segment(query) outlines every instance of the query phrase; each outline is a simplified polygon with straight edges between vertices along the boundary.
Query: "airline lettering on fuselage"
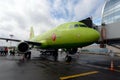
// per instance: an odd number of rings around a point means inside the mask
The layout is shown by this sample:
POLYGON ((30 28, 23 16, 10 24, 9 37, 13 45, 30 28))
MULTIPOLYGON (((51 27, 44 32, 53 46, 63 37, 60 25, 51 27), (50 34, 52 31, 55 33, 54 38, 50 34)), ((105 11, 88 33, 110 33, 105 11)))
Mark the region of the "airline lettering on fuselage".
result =
POLYGON ((56 39, 56 34, 54 32, 52 35, 52 40, 55 41, 56 39))

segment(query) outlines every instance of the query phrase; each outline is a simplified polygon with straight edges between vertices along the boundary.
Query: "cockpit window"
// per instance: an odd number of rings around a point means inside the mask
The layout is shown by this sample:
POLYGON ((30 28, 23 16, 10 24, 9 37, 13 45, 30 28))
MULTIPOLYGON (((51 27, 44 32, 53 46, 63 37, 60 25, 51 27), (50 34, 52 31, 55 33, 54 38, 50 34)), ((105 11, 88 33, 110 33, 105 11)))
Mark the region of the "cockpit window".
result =
POLYGON ((82 24, 80 24, 80 27, 88 27, 86 25, 82 24))
POLYGON ((75 24, 74 26, 75 28, 80 27, 88 27, 86 25, 82 24, 75 24))
POLYGON ((74 27, 76 28, 81 26, 79 24, 75 24, 74 27))
POLYGON ((83 27, 88 27, 86 25, 82 24, 76 24, 74 25, 70 25, 69 27, 70 29, 74 28, 83 27))

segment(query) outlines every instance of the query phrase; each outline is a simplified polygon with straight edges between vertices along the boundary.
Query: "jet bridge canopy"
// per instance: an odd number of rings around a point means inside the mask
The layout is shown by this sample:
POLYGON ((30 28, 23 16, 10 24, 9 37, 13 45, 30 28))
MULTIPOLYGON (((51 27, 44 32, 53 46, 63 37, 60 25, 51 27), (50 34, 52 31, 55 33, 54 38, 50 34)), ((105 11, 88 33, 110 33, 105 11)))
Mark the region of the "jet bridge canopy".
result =
POLYGON ((88 18, 84 19, 78 22, 81 22, 85 24, 89 27, 93 28, 93 23, 91 18, 89 16, 88 18))

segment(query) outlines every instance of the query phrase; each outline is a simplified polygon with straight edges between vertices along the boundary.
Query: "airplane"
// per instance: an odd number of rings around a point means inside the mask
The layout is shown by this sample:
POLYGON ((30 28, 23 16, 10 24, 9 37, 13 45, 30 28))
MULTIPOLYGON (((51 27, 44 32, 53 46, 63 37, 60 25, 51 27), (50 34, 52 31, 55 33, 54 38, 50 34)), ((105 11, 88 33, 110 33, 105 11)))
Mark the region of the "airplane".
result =
MULTIPOLYGON (((20 42, 17 47, 18 51, 18 52, 22 53, 27 56, 29 56, 25 58, 30 58, 31 56, 31 54, 30 49, 33 48, 39 48, 42 54, 51 53, 52 53, 53 56, 55 61, 57 61, 58 55, 58 49, 65 49, 67 52, 67 54, 71 54, 74 55, 77 51, 78 48, 81 48, 92 44, 98 41, 99 37, 100 37, 100 33, 96 30, 87 26, 87 25, 82 22, 67 22, 69 23, 65 23, 58 26, 51 30, 44 33, 40 35, 36 36, 34 34, 33 28, 31 28, 30 34, 30 38, 27 42, 26 40, 24 41, 15 39, 5 38, 0 38, 1 40, 12 41, 20 42)), ((66 57, 66 61, 71 61, 72 57, 68 55, 66 57)))

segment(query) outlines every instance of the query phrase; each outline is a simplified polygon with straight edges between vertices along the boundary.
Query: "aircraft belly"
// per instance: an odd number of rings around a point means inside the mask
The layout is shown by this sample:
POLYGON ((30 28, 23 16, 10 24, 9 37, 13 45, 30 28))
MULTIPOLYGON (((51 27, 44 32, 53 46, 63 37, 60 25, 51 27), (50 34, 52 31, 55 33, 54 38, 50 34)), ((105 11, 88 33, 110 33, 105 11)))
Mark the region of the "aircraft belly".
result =
POLYGON ((68 35, 64 36, 56 37, 58 38, 54 41, 52 40, 48 40, 47 42, 48 44, 46 46, 44 45, 45 48, 49 48, 47 47, 52 48, 67 48, 80 47, 86 46, 92 44, 92 42, 90 41, 86 41, 89 39, 85 39, 85 38, 81 36, 82 37, 77 37, 77 35, 73 34, 70 35, 72 36, 66 36, 68 35))
POLYGON ((59 44, 49 45, 49 48, 70 48, 79 47, 83 47, 91 44, 93 43, 71 43, 69 44, 59 44))

